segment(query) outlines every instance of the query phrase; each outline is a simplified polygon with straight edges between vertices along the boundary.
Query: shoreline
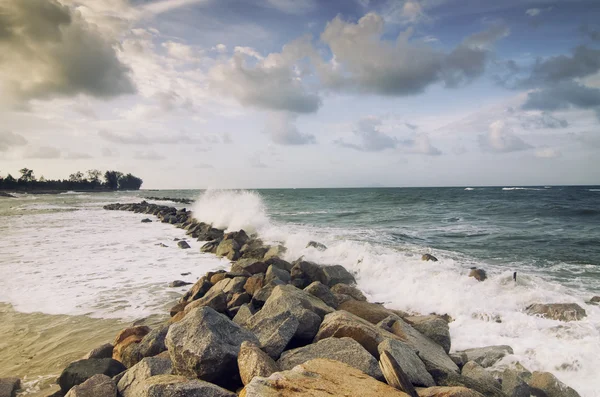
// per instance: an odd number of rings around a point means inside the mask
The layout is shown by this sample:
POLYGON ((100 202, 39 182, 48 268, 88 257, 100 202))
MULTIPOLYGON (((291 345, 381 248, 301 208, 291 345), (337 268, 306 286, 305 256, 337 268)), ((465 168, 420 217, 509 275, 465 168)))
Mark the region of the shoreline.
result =
MULTIPOLYGON (((132 369, 141 359, 146 366, 151 363, 150 357, 170 362, 169 377, 173 373, 184 374, 188 377, 169 384, 187 385, 191 378, 200 377, 232 391, 239 390, 244 380, 240 349, 246 353, 245 345, 236 342, 235 354, 240 373, 233 373, 225 368, 234 364, 232 354, 228 355, 228 361, 218 373, 190 373, 189 363, 181 363, 177 352, 184 343, 198 336, 190 334, 192 328, 208 324, 213 320, 224 320, 216 312, 223 314, 228 322, 221 324, 235 331, 251 331, 243 336, 268 352, 277 364, 292 350, 315 348, 334 337, 351 344, 347 339, 354 339, 353 352, 367 352, 372 357, 360 356, 363 362, 378 361, 382 368, 392 368, 393 375, 364 365, 360 369, 380 381, 386 381, 391 385, 395 366, 385 362, 386 356, 375 342, 368 343, 354 335, 340 335, 340 328, 354 327, 353 332, 379 333, 378 338, 394 341, 399 340, 428 356, 416 358, 427 367, 421 369, 421 377, 433 377, 434 382, 411 382, 417 386, 455 386, 459 384, 487 395, 504 395, 492 381, 482 382, 480 374, 489 375, 478 360, 470 353, 449 353, 450 347, 447 318, 436 315, 422 315, 391 310, 374 303, 369 303, 359 290, 352 286, 355 282, 354 276, 340 266, 323 266, 300 260, 290 263, 279 258, 286 248, 281 246, 266 246, 255 236, 248 236, 244 231, 226 232, 193 219, 190 211, 143 202, 136 204, 109 204, 105 209, 156 215, 164 223, 169 223, 185 230, 190 237, 207 242, 200 251, 221 255, 233 261, 230 271, 209 272, 197 282, 171 311, 172 318, 168 323, 153 330, 141 327, 132 327, 122 331, 115 341, 111 356, 132 369), (263 336, 274 329, 281 340, 274 341, 263 336), (469 377, 463 373, 467 359, 479 365, 470 364, 469 377), (298 319, 295 331, 287 330, 295 327, 289 324, 293 318, 298 319), (179 340, 175 338, 174 328, 184 334, 179 340), (413 337, 408 342, 400 336, 408 334, 413 337), (280 306, 286 307, 286 311, 275 310, 280 306), (156 349, 150 352, 147 345, 151 345, 156 349), (282 336, 282 328, 289 334, 282 336), (339 327, 332 332, 328 327, 339 327), (303 324, 312 322, 312 328, 303 324)), ((408 353, 402 354, 388 346, 387 351, 401 368, 406 365, 408 353)), ((493 354, 502 355, 497 360, 512 352, 510 348, 503 347, 482 355, 487 359, 493 354)), ((256 380, 246 384, 246 395, 251 396, 260 381, 256 380)), ((120 378, 115 378, 115 386, 122 394, 120 378)), ((139 378, 139 382, 145 384, 149 380, 139 378)), ((123 376, 134 373, 134 368, 123 376)))

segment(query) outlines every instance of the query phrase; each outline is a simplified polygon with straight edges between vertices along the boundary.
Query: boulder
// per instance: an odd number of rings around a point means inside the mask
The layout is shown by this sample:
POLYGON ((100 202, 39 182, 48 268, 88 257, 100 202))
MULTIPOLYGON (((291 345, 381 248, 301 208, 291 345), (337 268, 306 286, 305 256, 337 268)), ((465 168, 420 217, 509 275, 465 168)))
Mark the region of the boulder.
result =
POLYGON ((439 260, 436 257, 430 254, 424 254, 421 259, 424 261, 431 261, 436 262, 439 260))
POLYGON ((244 326, 246 325, 248 321, 252 316, 254 314, 251 309, 251 305, 247 304, 243 305, 242 304, 233 318, 232 321, 239 325, 244 326))
POLYGON ((269 265, 264 262, 253 259, 241 259, 232 265, 231 271, 245 271, 251 274, 265 273, 268 269, 269 265))
MULTIPOLYGON (((102 374, 98 374, 93 376, 84 382, 74 387, 67 393, 65 397, 117 397, 117 388, 115 383, 112 378, 102 374)), ((1 392, 0 396, 2 396, 1 392)))
POLYGON ((321 300, 330 307, 335 308, 338 306, 337 298, 333 294, 328 287, 321 283, 317 281, 315 281, 305 288, 304 291, 305 291, 321 300))
POLYGON ((353 339, 345 337, 343 338, 327 338, 306 346, 286 351, 277 362, 282 370, 289 370, 298 365, 314 359, 321 358, 339 361, 358 369, 370 376, 383 381, 383 375, 376 359, 357 342, 353 339))
POLYGON ((268 377, 272 374, 280 371, 278 364, 268 355, 251 342, 244 341, 241 345, 237 361, 240 373, 240 377, 244 385, 247 385, 255 377, 268 377))
POLYGON ((169 284, 169 287, 173 288, 177 288, 182 287, 187 285, 191 285, 192 283, 180 280, 175 280, 169 284))
POLYGON ((250 341, 258 344, 258 340, 254 334, 234 323, 225 316, 208 307, 199 307, 189 312, 184 319, 170 327, 166 338, 166 344, 176 373, 186 376, 198 378, 219 384, 228 384, 232 377, 237 377, 239 373, 237 366, 237 358, 242 341, 250 341))
POLYGON ((339 283, 331 287, 331 292, 335 294, 340 294, 347 295, 358 301, 366 301, 367 299, 361 291, 357 288, 353 286, 343 283, 339 283))
POLYGON ((479 281, 483 281, 487 279, 487 275, 485 271, 486 270, 481 269, 473 268, 470 270, 469 277, 472 277, 479 281))
POLYGON ((112 358, 113 350, 113 345, 109 343, 100 346, 92 350, 83 357, 83 359, 96 358, 112 358))
POLYGON ((136 394, 131 394, 137 397, 229 397, 236 397, 235 393, 229 391, 211 383, 200 380, 190 380, 182 376, 170 375, 159 375, 148 378, 139 384, 139 388, 135 389, 136 394))
POLYGON ((152 220, 148 218, 145 218, 141 220, 141 223, 151 223, 152 221, 152 220))
POLYGON ((408 397, 408 395, 386 384, 368 376, 359 370, 341 362, 325 359, 315 359, 300 365, 291 370, 276 373, 267 378, 256 377, 240 392, 240 397, 320 397, 324 396, 335 397, 359 396, 364 397, 377 397, 381 396, 394 397, 408 397))
POLYGON ((156 328, 151 331, 138 343, 132 344, 125 349, 122 354, 122 363, 128 368, 129 368, 136 364, 145 357, 153 357, 167 350, 165 343, 166 335, 170 326, 167 324, 156 328))
POLYGON ((240 256, 239 252, 240 246, 235 240, 232 239, 222 240, 217 247, 215 254, 220 257, 225 257, 233 261, 237 260, 240 256))
POLYGON ((182 249, 187 249, 191 248, 189 244, 186 241, 182 240, 177 242, 177 246, 182 249))
POLYGON ((418 397, 416 391, 409 378, 391 354, 386 351, 383 351, 380 356, 379 364, 381 369, 388 384, 393 387, 406 393, 412 397, 418 397))
POLYGON ((216 251, 221 242, 221 240, 216 239, 207 242, 201 246, 200 251, 204 253, 216 253, 216 251))
POLYGON ((250 277, 247 279, 245 284, 244 285, 244 290, 249 294, 253 296, 259 290, 264 286, 264 275, 261 273, 257 274, 255 274, 250 277))
POLYGON ((574 303, 556 303, 552 304, 535 304, 529 305, 526 309, 526 313, 530 315, 537 315, 546 318, 567 322, 580 320, 586 317, 586 311, 580 306, 574 303))
POLYGON ((445 352, 449 353, 451 346, 451 341, 448 323, 440 317, 435 315, 430 315, 426 316, 411 316, 403 318, 405 321, 418 331, 432 340, 444 348, 445 352))
POLYGON ((240 230, 238 231, 231 232, 223 234, 223 240, 234 240, 241 247, 246 244, 249 240, 250 239, 246 232, 244 230, 240 230))
POLYGON ((123 353, 128 349, 130 345, 138 343, 143 339, 143 337, 151 331, 150 327, 144 326, 136 326, 121 330, 114 340, 113 345, 114 345, 112 358, 120 362, 124 361, 123 357, 123 353))
POLYGON ((475 380, 486 385, 488 387, 494 387, 500 389, 502 388, 500 383, 493 377, 491 373, 485 370, 482 366, 477 363, 473 361, 468 361, 463 367, 461 373, 464 376, 475 380))
POLYGON ((277 245, 269 248, 269 250, 265 253, 264 258, 265 261, 271 258, 276 257, 282 257, 285 253, 288 250, 282 245, 277 245))
POLYGON ((106 358, 102 359, 84 359, 70 363, 62 372, 57 381, 61 389, 64 393, 68 392, 71 388, 84 382, 93 376, 98 374, 102 374, 107 376, 112 377, 126 370, 123 364, 111 358, 106 358))
POLYGON ((172 307, 171 308, 169 312, 171 317, 175 316, 178 313, 183 312, 185 308, 188 304, 188 302, 181 302, 172 307))
POLYGON ((427 387, 436 385, 431 375, 428 373, 425 365, 414 350, 406 344, 398 340, 390 339, 386 339, 377 347, 380 355, 384 352, 386 352, 393 357, 396 362, 402 369, 413 386, 423 386, 427 387))
POLYGON ((499 378, 501 381, 501 386, 502 390, 507 396, 512 397, 529 397, 533 394, 531 388, 521 376, 519 371, 511 368, 508 368, 499 374, 499 378))
POLYGON ((282 282, 287 284, 291 281, 291 277, 290 273, 285 270, 279 268, 272 265, 268 267, 265 276, 265 284, 269 283, 276 279, 282 282))
POLYGON ((314 281, 318 281, 330 287, 338 283, 351 284, 356 282, 354 278, 344 267, 339 265, 327 266, 321 266, 312 262, 304 261, 300 261, 295 263, 291 271, 292 283, 300 288, 304 288, 314 281))
POLYGON ((195 309, 199 307, 210 307, 218 312, 223 313, 227 310, 227 295, 222 291, 217 290, 213 291, 211 291, 201 298, 190 303, 185 307, 184 312, 186 314, 195 309))
POLYGON ((141 389, 141 384, 148 378, 159 375, 167 375, 172 374, 173 369, 171 361, 169 358, 161 357, 151 357, 143 359, 138 363, 130 368, 120 379, 117 384, 117 387, 120 397, 136 397, 141 389))
POLYGON ((600 296, 595 296, 590 299, 591 304, 592 303, 600 303, 600 296))
POLYGON ((266 258, 264 259, 265 263, 269 266, 274 266, 280 269, 290 272, 293 267, 294 266, 290 263, 280 258, 275 256, 275 257, 266 258))
POLYGON ((212 288, 213 284, 205 277, 201 277, 193 286, 180 300, 180 302, 190 302, 198 299, 202 297, 212 288))
POLYGON ((542 391, 548 397, 580 397, 580 395, 573 389, 558 380, 555 376, 548 372, 542 372, 534 371, 528 385, 533 389, 533 392, 542 391))
POLYGON ((450 353, 449 356, 456 365, 460 368, 461 368, 469 361, 467 355, 463 352, 456 352, 454 353, 450 353))
POLYGON ((17 390, 19 390, 21 383, 19 378, 12 377, 10 378, 0 378, 0 397, 15 397, 17 390))
POLYGON ((323 244, 315 241, 311 241, 307 244, 306 248, 310 248, 311 247, 316 249, 319 251, 325 251, 327 248, 328 247, 323 244))
POLYGON ((445 387, 435 386, 437 387, 423 388, 417 388, 417 392, 419 397, 484 397, 483 395, 473 390, 463 387, 445 387))
POLYGON ((244 304, 249 303, 251 300, 251 295, 245 292, 243 293, 236 293, 232 295, 230 299, 227 303, 227 306, 228 310, 232 310, 234 308, 239 307, 244 304))
POLYGON ((257 291, 254 294, 251 301, 252 306, 258 310, 262 308, 274 290, 275 285, 267 285, 261 288, 257 291))
POLYGON ((364 319, 374 324, 378 323, 391 315, 395 314, 379 304, 363 301, 359 301, 352 299, 343 302, 338 305, 337 309, 346 311, 364 319))
POLYGON ((269 247, 264 246, 262 241, 257 239, 258 240, 251 240, 246 243, 241 247, 240 252, 242 259, 251 258, 258 260, 262 260, 264 256, 268 251, 269 247))
POLYGON ((430 373, 435 369, 444 373, 458 373, 459 369, 446 353, 442 347, 413 328, 397 316, 391 316, 378 324, 378 325, 394 334, 402 341, 416 351, 430 373))
POLYGON ((445 372, 435 369, 430 371, 435 381, 438 386, 457 387, 464 387, 478 392, 487 397, 507 397, 500 388, 483 383, 471 378, 452 372, 445 372))
POLYGON ((467 355, 467 361, 473 361, 485 368, 487 368, 493 365, 507 355, 514 354, 513 350, 510 346, 504 345, 499 345, 495 346, 491 346, 476 348, 468 349, 461 352, 467 355))

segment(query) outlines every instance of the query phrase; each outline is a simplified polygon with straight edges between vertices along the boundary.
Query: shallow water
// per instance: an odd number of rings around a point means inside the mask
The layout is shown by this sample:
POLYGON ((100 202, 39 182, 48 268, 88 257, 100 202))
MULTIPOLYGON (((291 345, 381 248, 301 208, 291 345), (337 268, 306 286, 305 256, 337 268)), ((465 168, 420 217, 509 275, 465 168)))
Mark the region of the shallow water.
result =
MULTIPOLYGON (((222 227, 258 232, 265 240, 285 242, 288 249, 285 259, 294 260, 301 256, 320 263, 341 264, 356 273, 359 286, 372 301, 386 302, 389 307, 423 313, 448 313, 456 320, 450 324, 453 350, 495 344, 510 344, 516 352, 501 364, 517 360, 531 370, 548 370, 587 397, 600 396, 600 379, 595 375, 600 365, 600 308, 584 304, 591 296, 600 294, 600 188, 534 188, 530 190, 493 188, 395 189, 319 189, 240 191, 166 191, 30 196, 0 200, 0 302, 11 303, 20 316, 31 316, 31 324, 41 323, 45 314, 63 315, 74 320, 65 327, 60 322, 52 329, 61 329, 73 358, 114 337, 116 321, 130 322, 165 312, 186 288, 170 289, 165 286, 174 279, 193 281, 208 270, 227 267, 229 263, 198 252, 200 242, 190 241, 191 250, 179 250, 172 239, 185 237, 182 230, 156 222, 144 225, 139 221, 147 215, 100 209, 107 202, 139 202, 142 195, 200 199, 192 207, 197 218, 222 227), (576 302, 585 308, 589 316, 581 322, 564 323, 524 315, 523 308, 534 302, 576 302), (67 343, 71 330, 86 332, 87 321, 97 321, 98 343, 67 343), (485 267, 490 278, 482 284, 466 276, 471 266, 485 267), (305 246, 310 239, 325 243, 329 247, 324 253, 305 246), (428 252, 439 258, 438 262, 421 262, 421 255, 428 252), (512 281, 512 271, 519 271, 517 284, 512 281), (189 278, 180 274, 191 271, 189 278)), ((0 328, 0 337, 14 344, 13 357, 28 344, 43 351, 46 341, 41 337, 29 342, 11 336, 14 328, 0 328)), ((20 361, 19 372, 41 375, 50 356, 37 355, 33 359, 20 361)), ((0 361, 0 375, 17 373, 9 362, 0 361)), ((15 315, 10 316, 7 324, 16 323, 15 315)))

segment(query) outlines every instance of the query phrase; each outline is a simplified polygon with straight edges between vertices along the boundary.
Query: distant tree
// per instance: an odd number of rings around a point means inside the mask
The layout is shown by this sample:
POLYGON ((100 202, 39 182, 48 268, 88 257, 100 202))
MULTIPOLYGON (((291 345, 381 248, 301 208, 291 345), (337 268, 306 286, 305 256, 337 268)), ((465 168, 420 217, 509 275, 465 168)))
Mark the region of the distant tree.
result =
POLYGON ((82 172, 78 171, 78 172, 69 175, 69 182, 83 182, 84 180, 84 176, 82 172))
POLYGON ((39 182, 44 183, 46 182, 46 180, 44 176, 42 175, 38 180, 39 182))
POLYGON ((106 171, 104 175, 105 183, 108 188, 115 190, 117 190, 119 186, 119 179, 124 175, 120 172, 116 171, 106 171))
POLYGON ((92 169, 87 171, 88 179, 91 182, 95 184, 97 184, 99 181, 102 174, 100 170, 94 169, 92 169))
POLYGON ((118 186, 120 190, 139 190, 143 182, 143 180, 142 179, 135 176, 130 173, 127 174, 120 177, 118 183, 119 181, 118 186))
POLYGON ((24 168, 18 171, 23 175, 18 179, 21 181, 26 182, 30 182, 35 181, 35 177, 33 173, 33 170, 26 168, 24 168))

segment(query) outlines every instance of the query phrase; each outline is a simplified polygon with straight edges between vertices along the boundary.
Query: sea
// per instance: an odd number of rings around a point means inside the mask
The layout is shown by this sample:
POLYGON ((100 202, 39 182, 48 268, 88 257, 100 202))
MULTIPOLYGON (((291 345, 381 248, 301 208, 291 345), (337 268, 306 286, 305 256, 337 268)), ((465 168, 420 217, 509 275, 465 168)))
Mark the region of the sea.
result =
POLYGON ((549 371, 585 397, 600 397, 600 307, 585 302, 600 294, 600 187, 594 186, 485 187, 246 190, 149 190, 107 193, 17 194, 17 198, 0 198, 0 376, 20 376, 23 380, 22 396, 44 396, 56 388, 53 383, 63 367, 96 346, 111 341, 120 328, 133 324, 155 324, 164 320, 169 308, 186 289, 167 287, 172 280, 194 281, 208 271, 229 268, 228 261, 199 251, 202 242, 187 239, 192 249, 178 249, 175 238, 186 238, 183 230, 159 222, 141 223, 147 215, 101 209, 104 204, 138 202, 147 197, 186 198, 196 201, 188 205, 164 201, 146 200, 193 210, 196 219, 230 230, 244 229, 271 243, 283 243, 288 249, 284 258, 291 261, 301 258, 323 264, 340 264, 355 273, 359 287, 371 301, 408 312, 448 314, 454 319, 450 324, 453 351, 491 345, 510 345, 515 352, 497 364, 498 369, 518 362, 530 370, 549 371), (532 303, 578 303, 588 314, 582 321, 564 322, 527 315, 523 310, 532 303), (482 283, 468 276, 471 266, 485 269, 489 278, 482 283), (317 241, 329 247, 324 252, 307 246, 308 241, 317 241), (440 259, 436 262, 420 260, 426 252, 440 259))

